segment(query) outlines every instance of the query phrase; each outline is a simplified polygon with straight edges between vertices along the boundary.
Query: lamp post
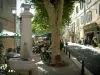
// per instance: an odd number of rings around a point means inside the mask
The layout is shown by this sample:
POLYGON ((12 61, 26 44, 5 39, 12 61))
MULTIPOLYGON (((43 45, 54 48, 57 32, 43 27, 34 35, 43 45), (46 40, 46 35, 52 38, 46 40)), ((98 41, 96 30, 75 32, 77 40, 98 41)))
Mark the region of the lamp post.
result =
MULTIPOLYGON (((20 19, 20 29, 19 27, 20 31, 20 35, 21 34, 21 30, 22 26, 21 28, 22 24, 22 17, 18 18, 20 19)), ((21 37, 20 39, 20 42, 19 42, 21 46, 21 37)))
MULTIPOLYGON (((12 12, 14 19, 14 31, 16 34, 16 10, 15 7, 12 11, 12 12)), ((15 38, 14 43, 14 47, 15 49, 16 40, 15 38)))
POLYGON ((12 11, 14 18, 14 32, 16 32, 16 10, 14 8, 12 11))

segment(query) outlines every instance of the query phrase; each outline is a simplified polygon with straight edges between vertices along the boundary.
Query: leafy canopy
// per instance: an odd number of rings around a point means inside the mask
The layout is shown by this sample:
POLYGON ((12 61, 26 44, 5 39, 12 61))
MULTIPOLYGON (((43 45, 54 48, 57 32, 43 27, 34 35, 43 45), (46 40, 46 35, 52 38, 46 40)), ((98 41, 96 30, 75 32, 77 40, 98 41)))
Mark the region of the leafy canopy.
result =
MULTIPOLYGON (((31 0, 34 4, 35 9, 35 13, 33 22, 32 27, 33 28, 32 31, 36 33, 44 33, 49 32, 51 28, 50 29, 49 20, 48 14, 44 6, 43 1, 44 0, 31 0)), ((70 16, 73 10, 74 4, 75 1, 79 1, 77 0, 64 0, 64 4, 62 18, 63 19, 62 22, 62 26, 67 25, 69 25, 71 18, 70 20, 70 16)), ((50 0, 51 4, 56 3, 54 2, 58 0, 50 0)))

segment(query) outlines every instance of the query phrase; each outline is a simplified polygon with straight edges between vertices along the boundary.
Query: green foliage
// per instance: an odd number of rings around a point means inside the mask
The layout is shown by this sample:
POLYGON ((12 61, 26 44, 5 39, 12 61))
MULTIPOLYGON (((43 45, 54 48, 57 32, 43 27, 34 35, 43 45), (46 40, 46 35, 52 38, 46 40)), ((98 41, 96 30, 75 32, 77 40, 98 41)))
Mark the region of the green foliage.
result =
POLYGON ((64 3, 63 14, 62 19, 63 17, 62 24, 65 25, 69 25, 71 19, 70 16, 72 13, 74 6, 74 2, 70 0, 70 1, 65 0, 64 3))
POLYGON ((50 30, 49 27, 50 29, 49 25, 42 25, 37 23, 33 23, 32 26, 32 32, 38 34, 44 34, 50 31, 50 30))
POLYGON ((33 33, 41 33, 42 34, 47 32, 51 30, 50 29, 49 22, 48 23, 49 19, 48 15, 45 9, 43 4, 40 3, 43 3, 42 0, 34 0, 35 12, 34 19, 32 23, 34 23, 32 25, 32 29, 33 33))
MULTIPOLYGON (((35 12, 36 12, 34 16, 33 27, 34 25, 33 30, 33 32, 39 30, 39 31, 37 32, 42 32, 38 29, 41 29, 39 28, 43 29, 47 31, 50 31, 49 20, 48 14, 43 4, 43 0, 31 0, 34 4, 35 8, 35 12), (38 27, 38 28, 37 29, 37 27, 38 27), (43 28, 41 28, 41 27, 42 27, 43 28), (35 28, 36 28, 36 29, 35 30, 35 28)), ((63 18, 62 22, 62 26, 67 25, 69 25, 71 19, 70 16, 73 10, 74 4, 75 1, 79 1, 77 0, 64 0, 64 4, 63 13, 62 20, 63 18)), ((42 33, 44 33, 43 31, 42 33)))

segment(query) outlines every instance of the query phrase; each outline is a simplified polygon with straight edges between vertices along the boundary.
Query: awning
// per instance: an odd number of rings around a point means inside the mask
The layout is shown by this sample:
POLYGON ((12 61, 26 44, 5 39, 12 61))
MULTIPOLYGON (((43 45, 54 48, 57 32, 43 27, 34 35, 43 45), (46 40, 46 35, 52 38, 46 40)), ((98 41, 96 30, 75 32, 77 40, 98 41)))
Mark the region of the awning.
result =
POLYGON ((51 38, 51 33, 48 33, 44 34, 40 35, 42 34, 34 34, 33 33, 32 38, 51 38))
POLYGON ((0 37, 20 37, 22 35, 9 31, 5 30, 1 30, 0 33, 0 37))
POLYGON ((96 22, 99 28, 100 26, 100 16, 96 21, 96 22))
POLYGON ((39 38, 43 36, 39 34, 38 34, 34 34, 33 33, 32 38, 39 38))
POLYGON ((98 26, 96 22, 91 23, 84 26, 84 30, 87 30, 97 28, 98 26))
POLYGON ((51 37, 51 35, 53 34, 49 33, 45 33, 47 34, 43 34, 42 37, 52 38, 51 37))

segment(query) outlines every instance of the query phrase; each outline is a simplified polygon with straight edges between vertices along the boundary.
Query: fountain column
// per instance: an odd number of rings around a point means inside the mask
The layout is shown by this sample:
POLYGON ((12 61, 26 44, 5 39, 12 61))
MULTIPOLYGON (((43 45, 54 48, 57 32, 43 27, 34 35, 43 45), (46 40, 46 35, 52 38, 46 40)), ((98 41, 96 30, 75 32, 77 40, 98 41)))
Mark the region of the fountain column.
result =
POLYGON ((10 69, 17 71, 15 72, 22 75, 38 75, 38 68, 36 64, 35 65, 35 60, 32 60, 32 54, 33 56, 32 51, 32 36, 31 21, 32 15, 29 11, 29 10, 31 6, 32 5, 26 4, 21 5, 24 7, 24 11, 25 12, 21 13, 22 20, 21 29, 21 51, 20 52, 21 58, 13 58, 9 59, 9 63, 10 69))
POLYGON ((31 19, 33 15, 31 15, 33 14, 29 12, 29 11, 31 7, 31 5, 27 4, 22 4, 22 7, 24 7, 24 12, 21 13, 22 20, 22 24, 21 29, 22 27, 21 32, 21 48, 20 55, 21 53, 21 58, 25 58, 32 59, 32 34, 31 23, 31 19), (26 47, 25 48, 25 46, 26 46, 26 47))

